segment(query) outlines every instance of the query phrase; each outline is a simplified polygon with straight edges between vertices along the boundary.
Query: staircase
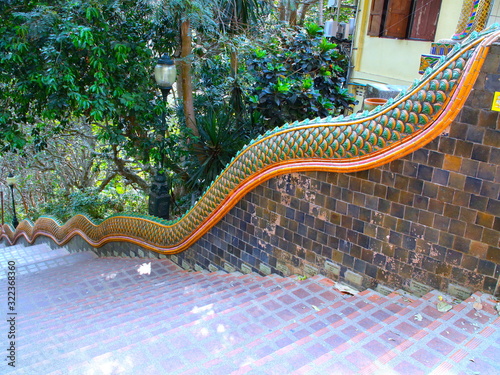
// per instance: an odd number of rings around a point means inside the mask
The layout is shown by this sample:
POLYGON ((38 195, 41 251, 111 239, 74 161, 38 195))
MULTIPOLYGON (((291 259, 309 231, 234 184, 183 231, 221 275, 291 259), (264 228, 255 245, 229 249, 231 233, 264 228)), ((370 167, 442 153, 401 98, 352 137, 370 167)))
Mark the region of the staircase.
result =
POLYGON ((341 292, 333 281, 319 276, 304 280, 252 274, 184 271, 168 260, 146 259, 100 258, 88 252, 69 254, 65 249, 51 250, 47 245, 17 246, 0 248, 0 266, 8 271, 9 261, 16 261, 16 300, 13 315, 8 315, 7 277, 4 270, 0 275, 0 344, 3 350, 0 373, 31 374, 341 374, 475 374, 500 374, 500 319, 492 296, 476 293, 465 301, 458 301, 434 291, 419 298, 398 290, 386 296, 369 289, 356 294, 341 292), (15 315, 15 368, 8 365, 5 355, 10 344, 7 337, 10 327, 7 319, 15 315), (450 303, 450 311, 440 312, 444 304, 441 296, 450 303))

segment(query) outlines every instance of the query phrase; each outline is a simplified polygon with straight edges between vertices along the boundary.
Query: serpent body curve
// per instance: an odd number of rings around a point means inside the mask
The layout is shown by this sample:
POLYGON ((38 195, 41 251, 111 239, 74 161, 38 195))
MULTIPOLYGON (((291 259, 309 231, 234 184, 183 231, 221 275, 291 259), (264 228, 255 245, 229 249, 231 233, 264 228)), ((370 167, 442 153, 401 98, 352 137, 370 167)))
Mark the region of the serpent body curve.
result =
POLYGON ((167 222, 153 217, 134 215, 116 215, 96 224, 83 215, 77 215, 63 225, 49 217, 41 217, 34 224, 28 221, 22 221, 15 231, 8 224, 2 227, 1 235, 13 245, 21 236, 31 243, 39 236, 49 237, 59 245, 63 245, 77 234, 95 248, 112 241, 130 242, 160 253, 175 254, 187 249, 219 221, 249 191, 266 180, 282 174, 304 171, 354 172, 376 167, 402 157, 426 145, 443 132, 455 118, 465 102, 476 80, 490 45, 500 37, 500 28, 496 25, 480 34, 474 33, 461 44, 457 44, 454 50, 408 90, 386 104, 370 112, 351 116, 310 120, 289 124, 260 136, 240 151, 192 208, 176 221, 167 222))

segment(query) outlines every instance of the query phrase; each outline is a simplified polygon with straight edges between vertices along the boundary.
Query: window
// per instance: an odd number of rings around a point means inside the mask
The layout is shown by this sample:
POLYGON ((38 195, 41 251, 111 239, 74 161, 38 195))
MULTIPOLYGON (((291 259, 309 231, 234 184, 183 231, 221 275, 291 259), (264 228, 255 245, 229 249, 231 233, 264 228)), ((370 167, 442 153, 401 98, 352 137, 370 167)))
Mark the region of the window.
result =
POLYGON ((372 4, 369 22, 368 35, 373 36, 404 39, 410 39, 432 41, 434 40, 439 13, 441 4, 441 0, 372 0, 372 4))

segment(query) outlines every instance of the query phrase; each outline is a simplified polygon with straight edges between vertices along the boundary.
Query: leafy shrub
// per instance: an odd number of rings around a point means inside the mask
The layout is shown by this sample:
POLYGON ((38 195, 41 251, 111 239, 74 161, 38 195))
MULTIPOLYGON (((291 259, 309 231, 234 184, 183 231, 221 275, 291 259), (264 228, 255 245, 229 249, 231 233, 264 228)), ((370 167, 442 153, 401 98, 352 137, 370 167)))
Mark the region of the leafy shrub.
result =
POLYGON ((88 189, 84 191, 76 191, 65 197, 58 197, 38 207, 32 209, 27 215, 30 219, 35 220, 42 215, 46 215, 54 217, 63 223, 77 214, 83 214, 95 221, 98 221, 117 213, 122 212, 147 213, 147 197, 135 192, 126 192, 120 193, 115 189, 111 187, 99 193, 96 189, 88 189))
POLYGON ((208 111, 197 119, 197 124, 200 135, 199 142, 193 143, 190 150, 191 159, 189 168, 190 174, 190 179, 187 184, 191 189, 204 190, 215 179, 226 165, 230 162, 232 158, 244 145, 248 139, 244 125, 238 121, 236 119, 228 105, 215 107, 208 111))
POLYGON ((300 30, 292 29, 285 29, 275 43, 268 47, 255 49, 252 56, 247 63, 249 71, 255 78, 254 89, 249 99, 249 105, 254 112, 260 116, 260 122, 268 129, 298 120, 339 114, 346 108, 356 103, 355 99, 347 93, 347 89, 343 88, 347 63, 346 57, 339 52, 336 44, 330 42, 322 36, 322 29, 316 25, 312 24, 300 30))
POLYGON ((253 77, 246 70, 243 64, 240 64, 238 73, 234 77, 231 72, 230 60, 227 54, 220 53, 214 56, 205 55, 199 60, 195 66, 198 79, 196 83, 196 92, 194 93, 195 103, 195 107, 199 113, 206 113, 211 111, 215 107, 225 107, 229 112, 234 114, 240 121, 246 121, 242 125, 251 130, 250 123, 247 118, 246 97, 253 84, 253 77))

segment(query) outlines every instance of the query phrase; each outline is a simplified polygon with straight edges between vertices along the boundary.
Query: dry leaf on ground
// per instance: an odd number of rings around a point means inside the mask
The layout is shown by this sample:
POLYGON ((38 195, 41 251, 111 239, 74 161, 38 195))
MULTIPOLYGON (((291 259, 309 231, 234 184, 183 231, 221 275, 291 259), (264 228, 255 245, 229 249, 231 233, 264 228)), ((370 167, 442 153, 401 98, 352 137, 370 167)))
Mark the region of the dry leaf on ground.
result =
POLYGON ((355 295, 360 292, 359 291, 355 289, 348 286, 348 285, 336 283, 334 286, 334 290, 335 289, 343 294, 351 295, 355 295))
POLYGON ((473 298, 474 296, 475 301, 473 305, 474 309, 478 311, 483 309, 483 307, 481 299, 479 296, 474 295, 473 298))

